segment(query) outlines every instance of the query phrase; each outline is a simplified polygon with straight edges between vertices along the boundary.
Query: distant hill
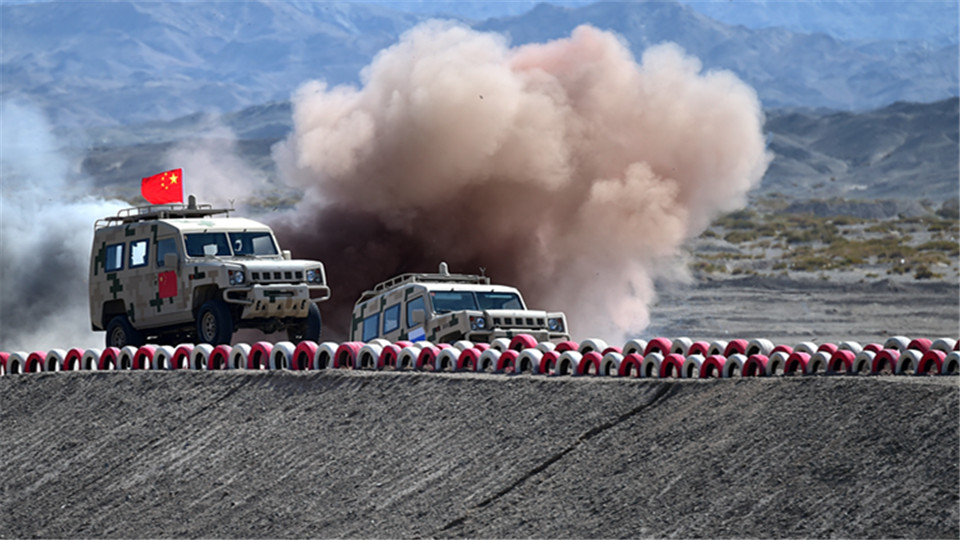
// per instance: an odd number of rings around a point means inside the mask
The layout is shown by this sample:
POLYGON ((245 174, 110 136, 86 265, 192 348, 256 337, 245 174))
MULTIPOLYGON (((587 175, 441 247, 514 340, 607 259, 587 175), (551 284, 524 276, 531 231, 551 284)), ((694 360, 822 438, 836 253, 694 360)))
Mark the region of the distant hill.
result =
MULTIPOLYGON (((960 137, 958 133, 960 100, 955 98, 928 104, 899 103, 877 110, 860 113, 798 109, 776 109, 768 111, 765 128, 769 147, 775 157, 756 194, 780 193, 794 199, 841 197, 855 199, 896 198, 937 200, 957 197, 960 181, 960 137)), ((130 180, 140 178, 144 171, 160 170, 164 165, 164 154, 176 142, 193 139, 206 125, 227 125, 238 137, 239 151, 250 165, 263 171, 268 178, 276 176, 270 156, 270 147, 286 136, 291 128, 291 110, 288 102, 276 102, 217 117, 195 114, 169 122, 154 122, 134 126, 96 129, 90 132, 90 139, 97 142, 86 153, 83 169, 101 185, 122 195, 135 196, 138 184, 130 180)))
MULTIPOLYGON (((392 9, 392 4, 291 2, 53 2, 0 4, 2 98, 22 97, 39 104, 59 127, 126 124, 175 118, 198 112, 223 113, 266 102, 286 100, 299 85, 310 79, 324 79, 330 84, 357 84, 362 70, 378 51, 396 42, 400 34, 429 17, 426 10, 409 13, 392 9)), ((756 88, 766 107, 798 106, 864 110, 900 101, 928 102, 958 95, 958 46, 912 40, 848 42, 820 33, 800 33, 780 28, 755 29, 716 21, 686 5, 671 1, 598 3, 568 8, 543 3, 520 15, 464 21, 480 30, 506 33, 515 45, 564 37, 577 25, 588 24, 620 33, 638 58, 649 45, 672 40, 702 60, 705 69, 729 69, 756 88)))

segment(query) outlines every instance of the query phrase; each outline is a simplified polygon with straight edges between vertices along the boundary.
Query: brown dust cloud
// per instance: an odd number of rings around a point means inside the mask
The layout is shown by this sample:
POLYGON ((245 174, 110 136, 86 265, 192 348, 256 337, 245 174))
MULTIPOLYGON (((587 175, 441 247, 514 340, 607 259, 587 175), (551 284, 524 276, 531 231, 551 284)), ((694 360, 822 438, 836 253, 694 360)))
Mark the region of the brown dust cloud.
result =
POLYGON ((762 108, 754 90, 727 71, 704 71, 700 62, 672 43, 648 48, 638 62, 618 36, 586 25, 575 29, 569 37, 546 43, 511 47, 502 35, 478 32, 452 23, 433 21, 409 30, 395 45, 380 52, 362 74, 360 87, 329 87, 322 81, 306 82, 293 96, 294 131, 272 151, 283 180, 305 192, 295 210, 273 221, 279 238, 297 257, 323 260, 334 297, 323 306, 326 339, 345 339, 351 306, 362 291, 401 272, 433 272, 442 260, 455 272, 476 273, 482 267, 495 282, 520 287, 531 309, 565 310, 575 338, 637 334, 647 325, 657 279, 683 277, 682 245, 700 233, 716 215, 744 206, 747 192, 759 183, 772 157, 765 148, 762 108))

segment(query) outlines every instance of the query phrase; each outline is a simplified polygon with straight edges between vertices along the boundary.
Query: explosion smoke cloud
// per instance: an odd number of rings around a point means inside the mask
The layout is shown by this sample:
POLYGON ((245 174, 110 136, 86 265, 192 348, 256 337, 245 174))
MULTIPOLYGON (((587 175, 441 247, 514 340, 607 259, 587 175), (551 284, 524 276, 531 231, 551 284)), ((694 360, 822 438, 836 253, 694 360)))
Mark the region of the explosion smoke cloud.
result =
POLYGON ((502 36, 477 32, 455 24, 433 21, 408 31, 395 46, 381 52, 364 71, 362 88, 327 88, 323 82, 307 82, 294 96, 294 133, 273 151, 283 177, 307 192, 295 214, 281 219, 279 234, 298 256, 325 260, 336 297, 324 309, 329 329, 342 332, 350 305, 362 289, 401 271, 431 271, 444 259, 458 272, 485 267, 497 281, 520 286, 533 306, 566 311, 577 334, 611 336, 612 332, 636 332, 647 325, 654 279, 675 264, 683 241, 700 233, 717 214, 743 206, 746 193, 760 181, 770 160, 764 144, 762 110, 754 91, 727 71, 703 72, 700 62, 670 43, 648 49, 638 64, 617 36, 588 26, 578 27, 568 39, 510 48, 502 36))

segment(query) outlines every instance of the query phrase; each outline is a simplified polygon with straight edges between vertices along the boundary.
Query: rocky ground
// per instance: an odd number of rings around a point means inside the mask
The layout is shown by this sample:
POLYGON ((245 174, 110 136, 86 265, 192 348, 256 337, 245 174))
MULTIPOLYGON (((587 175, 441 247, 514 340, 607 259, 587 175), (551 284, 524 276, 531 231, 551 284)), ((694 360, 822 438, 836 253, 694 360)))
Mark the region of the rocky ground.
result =
POLYGON ((0 537, 792 537, 889 537, 956 538, 960 533, 960 390, 956 377, 820 377, 738 380, 672 381, 331 371, 323 372, 123 372, 36 374, 0 378, 0 537))

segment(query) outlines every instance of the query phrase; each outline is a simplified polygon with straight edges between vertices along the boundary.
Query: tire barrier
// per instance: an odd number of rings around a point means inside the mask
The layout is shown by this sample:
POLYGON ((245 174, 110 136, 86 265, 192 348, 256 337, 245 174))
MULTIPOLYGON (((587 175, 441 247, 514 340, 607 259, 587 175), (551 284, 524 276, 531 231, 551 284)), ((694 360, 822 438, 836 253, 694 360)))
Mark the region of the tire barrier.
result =
POLYGON ((881 343, 861 344, 855 341, 824 342, 818 345, 809 341, 793 345, 775 344, 768 339, 697 341, 687 337, 640 339, 629 339, 623 346, 611 345, 599 338, 580 341, 538 342, 529 334, 522 334, 509 338, 498 338, 490 344, 461 340, 451 344, 442 343, 375 340, 369 343, 355 342, 258 342, 253 344, 217 345, 184 343, 175 347, 153 345, 83 349, 77 348, 27 352, 0 352, 0 376, 59 371, 155 370, 159 371, 183 369, 215 371, 227 369, 304 371, 337 368, 372 370, 419 370, 443 372, 484 372, 560 376, 596 375, 655 379, 757 377, 777 376, 960 375, 960 342, 956 339, 894 336, 881 343))

